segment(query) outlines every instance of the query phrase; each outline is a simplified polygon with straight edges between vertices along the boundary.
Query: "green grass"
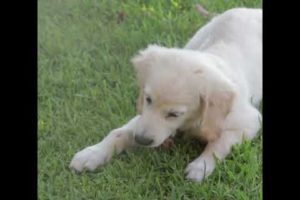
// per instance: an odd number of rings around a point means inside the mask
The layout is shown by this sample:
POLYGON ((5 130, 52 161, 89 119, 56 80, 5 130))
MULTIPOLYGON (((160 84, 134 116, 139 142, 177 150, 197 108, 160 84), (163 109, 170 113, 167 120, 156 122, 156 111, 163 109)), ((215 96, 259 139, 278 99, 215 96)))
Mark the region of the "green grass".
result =
MULTIPOLYGON (((208 22, 195 11, 194 6, 198 1, 194 0, 152 1, 125 0, 121 1, 71 0, 38 0, 38 193, 39 199, 75 200, 102 199, 201 199, 210 200, 226 199, 251 200, 262 199, 262 144, 261 135, 253 141, 235 147, 232 153, 223 164, 218 165, 214 173, 200 185, 185 180, 183 172, 187 164, 200 154, 202 147, 197 143, 190 145, 192 141, 180 142, 171 151, 155 150, 140 147, 137 151, 129 151, 112 160, 104 169, 97 172, 79 175, 69 170, 68 165, 75 152, 89 145, 97 143, 112 129, 120 126, 136 115, 135 102, 138 91, 135 75, 129 60, 140 49, 145 47, 150 43, 158 43, 169 47, 173 46, 182 47, 198 28, 208 22), (118 20, 119 12, 125 12, 125 20, 118 20)), ((203 0, 202 3, 210 12, 219 13, 233 7, 243 6, 252 7, 261 7, 261 0, 203 0)))

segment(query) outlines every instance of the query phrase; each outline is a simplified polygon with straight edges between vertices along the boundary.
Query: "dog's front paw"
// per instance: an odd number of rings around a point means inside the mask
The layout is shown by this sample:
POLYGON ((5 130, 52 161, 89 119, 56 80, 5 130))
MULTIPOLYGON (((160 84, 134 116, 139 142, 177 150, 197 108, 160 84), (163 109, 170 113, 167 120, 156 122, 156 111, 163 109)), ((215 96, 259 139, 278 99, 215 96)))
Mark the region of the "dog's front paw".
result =
POLYGON ((203 179, 210 175, 213 171, 215 167, 215 166, 214 162, 210 159, 206 159, 202 157, 199 157, 199 158, 190 163, 185 170, 187 180, 188 179, 197 182, 201 183, 203 179))
POLYGON ((73 158, 69 166, 71 168, 79 172, 85 171, 85 170, 89 171, 93 171, 98 167, 105 164, 109 159, 110 157, 108 153, 104 151, 102 151, 100 147, 94 146, 90 146, 76 153, 73 158))

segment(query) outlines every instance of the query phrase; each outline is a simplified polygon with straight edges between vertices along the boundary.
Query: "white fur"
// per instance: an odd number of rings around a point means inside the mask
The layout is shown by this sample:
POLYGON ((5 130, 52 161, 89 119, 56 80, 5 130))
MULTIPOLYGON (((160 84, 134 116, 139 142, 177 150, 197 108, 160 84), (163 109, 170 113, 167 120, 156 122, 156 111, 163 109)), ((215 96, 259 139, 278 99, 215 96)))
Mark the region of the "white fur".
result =
POLYGON ((222 160, 229 154, 232 145, 242 142, 242 138, 253 139, 260 127, 261 114, 251 103, 257 107, 262 99, 262 10, 238 8, 229 10, 213 19, 206 25, 199 30, 183 49, 175 48, 166 48, 155 45, 151 45, 136 56, 132 60, 137 72, 140 87, 139 108, 142 113, 120 128, 114 130, 98 144, 87 148, 77 153, 71 161, 70 167, 78 171, 93 170, 110 160, 114 152, 119 153, 130 146, 136 145, 134 138, 140 136, 153 140, 148 146, 154 147, 161 144, 179 129, 199 138, 203 138, 208 142, 206 147, 200 156, 187 166, 186 171, 188 179, 199 182, 212 173, 215 167, 215 156, 222 160), (168 117, 170 112, 176 112, 177 117, 168 117), (151 103, 147 103, 147 98, 151 98, 151 103))

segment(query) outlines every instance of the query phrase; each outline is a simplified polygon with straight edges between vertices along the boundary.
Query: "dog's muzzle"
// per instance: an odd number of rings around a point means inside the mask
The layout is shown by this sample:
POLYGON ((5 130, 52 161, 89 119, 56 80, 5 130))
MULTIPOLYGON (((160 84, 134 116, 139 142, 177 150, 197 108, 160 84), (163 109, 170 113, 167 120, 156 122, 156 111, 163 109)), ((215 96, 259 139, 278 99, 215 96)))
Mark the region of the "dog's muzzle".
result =
POLYGON ((143 145, 149 145, 153 143, 153 139, 148 138, 144 136, 136 135, 135 136, 135 140, 138 144, 143 145))

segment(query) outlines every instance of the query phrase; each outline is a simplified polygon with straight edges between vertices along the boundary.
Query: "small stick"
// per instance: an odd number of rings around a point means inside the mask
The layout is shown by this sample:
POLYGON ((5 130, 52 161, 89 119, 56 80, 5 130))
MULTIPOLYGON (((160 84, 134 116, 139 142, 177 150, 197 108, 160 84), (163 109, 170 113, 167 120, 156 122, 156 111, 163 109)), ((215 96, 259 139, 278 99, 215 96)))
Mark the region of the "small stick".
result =
POLYGON ((209 16, 209 12, 205 9, 204 8, 204 7, 199 4, 196 4, 196 8, 197 10, 202 16, 207 17, 209 16))
POLYGON ((161 146, 162 148, 167 150, 171 149, 174 145, 174 140, 171 138, 169 138, 165 140, 161 146))

